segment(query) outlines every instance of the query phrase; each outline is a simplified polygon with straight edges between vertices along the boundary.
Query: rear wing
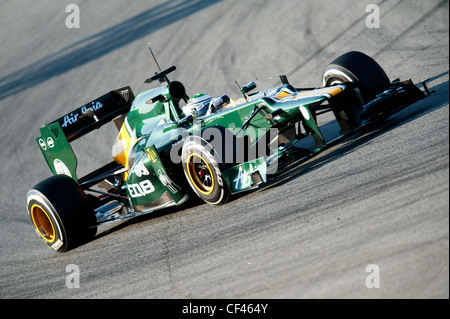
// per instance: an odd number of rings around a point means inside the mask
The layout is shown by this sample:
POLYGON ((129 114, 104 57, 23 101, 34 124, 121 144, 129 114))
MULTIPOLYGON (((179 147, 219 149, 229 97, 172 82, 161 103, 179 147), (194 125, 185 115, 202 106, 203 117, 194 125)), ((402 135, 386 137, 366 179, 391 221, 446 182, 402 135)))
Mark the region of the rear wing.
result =
POLYGON ((130 87, 125 87, 110 92, 60 118, 48 124, 59 123, 66 138, 70 142, 109 122, 115 118, 128 112, 135 97, 130 87))
POLYGON ((69 143, 117 118, 129 112, 133 101, 135 97, 130 87, 124 87, 108 93, 71 112, 44 126, 40 129, 41 135, 36 140, 43 155, 50 169, 54 175, 63 174, 70 176, 77 181, 76 173, 77 161, 76 157, 69 143))

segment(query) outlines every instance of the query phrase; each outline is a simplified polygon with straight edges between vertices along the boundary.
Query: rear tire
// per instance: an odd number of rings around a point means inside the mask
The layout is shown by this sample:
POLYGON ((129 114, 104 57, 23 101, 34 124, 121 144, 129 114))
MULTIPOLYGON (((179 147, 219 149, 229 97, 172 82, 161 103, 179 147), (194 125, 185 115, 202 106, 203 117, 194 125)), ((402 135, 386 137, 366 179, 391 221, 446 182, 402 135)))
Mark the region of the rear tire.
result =
POLYGON ((332 61, 325 69, 323 73, 323 86, 330 86, 347 82, 355 83, 360 90, 363 102, 366 103, 374 98, 378 94, 384 91, 390 85, 390 81, 384 70, 382 68, 375 60, 363 53, 357 51, 353 51, 344 54, 332 61))
POLYGON ((65 252, 89 241, 95 236, 97 229, 95 215, 90 201, 80 186, 70 177, 63 175, 55 175, 39 183, 30 190, 27 195, 27 205, 28 213, 37 233, 46 244, 54 250, 58 252, 65 252))

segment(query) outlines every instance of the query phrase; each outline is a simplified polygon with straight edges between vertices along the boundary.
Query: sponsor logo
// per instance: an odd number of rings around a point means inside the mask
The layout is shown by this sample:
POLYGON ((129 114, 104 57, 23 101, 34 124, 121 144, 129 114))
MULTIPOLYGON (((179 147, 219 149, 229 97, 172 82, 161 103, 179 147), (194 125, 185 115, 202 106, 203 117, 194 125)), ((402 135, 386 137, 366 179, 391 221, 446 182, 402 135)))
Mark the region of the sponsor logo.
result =
POLYGON ((78 121, 79 115, 80 114, 74 114, 70 113, 70 114, 64 116, 64 123, 60 126, 63 127, 68 127, 66 126, 71 125, 78 121))
POLYGON ((164 172, 160 169, 158 169, 157 173, 160 180, 165 187, 173 194, 179 193, 177 187, 172 181, 166 174, 165 172, 164 172))
POLYGON ((149 171, 148 170, 143 163, 144 162, 140 162, 136 164, 134 168, 134 172, 136 176, 141 177, 144 175, 149 175, 149 171))
POLYGON ((57 174, 64 175, 66 175, 72 178, 72 176, 69 170, 65 164, 61 160, 57 159, 55 159, 53 163, 53 165, 57 174))
POLYGON ((149 150, 148 152, 147 150, 147 155, 150 160, 152 163, 156 163, 157 161, 157 155, 155 151, 153 150, 149 150))
POLYGON ((124 89, 126 90, 121 90, 120 93, 125 100, 125 101, 129 101, 130 96, 129 91, 128 89, 124 89))
MULTIPOLYGON (((251 173, 245 171, 244 172, 242 167, 239 167, 238 175, 236 177, 233 181, 235 183, 234 188, 237 190, 241 188, 241 187, 245 187, 245 186, 251 179, 251 173)), ((253 172, 253 167, 250 163, 250 172, 253 172)))
POLYGON ((130 197, 135 198, 137 198, 145 196, 154 192, 155 188, 152 183, 148 180, 145 180, 138 183, 132 184, 127 185, 127 187, 130 197))
MULTIPOLYGON (((66 127, 75 123, 79 120, 80 116, 80 114, 75 114, 71 113, 69 114, 64 116, 63 121, 64 123, 60 126, 62 127, 66 127)), ((81 110, 81 114, 85 114, 88 109, 92 109, 93 111, 97 111, 103 107, 102 103, 97 101, 96 103, 94 100, 88 108, 88 105, 82 107, 81 110)))
POLYGON ((39 139, 39 143, 40 147, 44 150, 47 150, 47 146, 44 140, 42 139, 43 138, 39 139))
POLYGON ((53 148, 54 146, 54 141, 52 137, 48 137, 47 140, 47 144, 49 148, 53 148))

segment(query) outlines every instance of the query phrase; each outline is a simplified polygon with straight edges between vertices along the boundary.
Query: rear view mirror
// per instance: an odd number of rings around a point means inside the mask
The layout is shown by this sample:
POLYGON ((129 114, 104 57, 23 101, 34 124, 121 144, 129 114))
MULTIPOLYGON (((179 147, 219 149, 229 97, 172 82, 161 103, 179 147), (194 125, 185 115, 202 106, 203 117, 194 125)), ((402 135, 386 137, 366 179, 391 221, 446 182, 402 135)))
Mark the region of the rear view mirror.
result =
POLYGON ((251 82, 245 85, 240 88, 242 93, 245 95, 252 90, 256 88, 256 86, 255 82, 251 82))

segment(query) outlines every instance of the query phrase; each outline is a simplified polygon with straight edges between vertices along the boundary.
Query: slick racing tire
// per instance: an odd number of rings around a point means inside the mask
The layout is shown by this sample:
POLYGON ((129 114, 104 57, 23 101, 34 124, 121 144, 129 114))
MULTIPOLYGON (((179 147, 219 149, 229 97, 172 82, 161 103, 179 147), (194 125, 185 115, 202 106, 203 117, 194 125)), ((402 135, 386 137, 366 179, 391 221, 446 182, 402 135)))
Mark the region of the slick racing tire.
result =
POLYGON ((27 194, 27 205, 28 213, 37 233, 46 244, 54 250, 58 252, 65 252, 89 241, 95 236, 97 230, 96 223, 96 219, 90 202, 87 196, 79 185, 70 177, 63 175, 57 175, 49 178, 34 186, 27 194))
POLYGON ((213 146, 209 142, 198 136, 190 136, 185 141, 182 148, 182 162, 183 168, 187 181, 194 192, 202 199, 209 204, 218 205, 224 204, 228 201, 230 193, 228 188, 222 176, 222 172, 225 166, 221 158, 220 151, 215 150, 213 146))
POLYGON ((323 73, 323 86, 330 86, 347 82, 355 83, 360 90, 363 102, 366 103, 374 98, 378 94, 384 91, 390 85, 390 81, 384 70, 382 68, 375 60, 363 53, 357 51, 353 51, 344 54, 332 61, 325 69, 323 73))

